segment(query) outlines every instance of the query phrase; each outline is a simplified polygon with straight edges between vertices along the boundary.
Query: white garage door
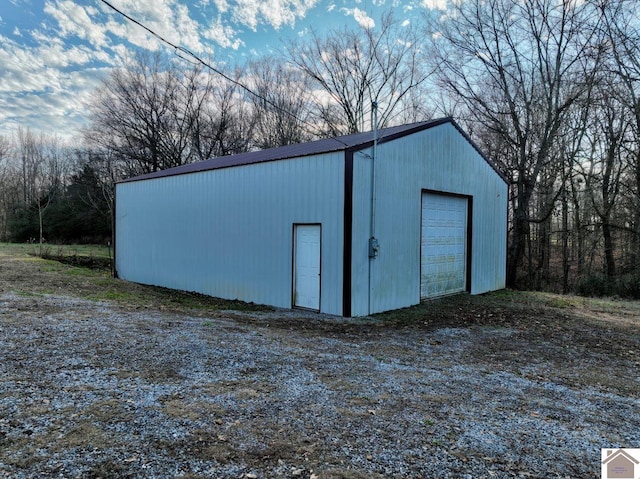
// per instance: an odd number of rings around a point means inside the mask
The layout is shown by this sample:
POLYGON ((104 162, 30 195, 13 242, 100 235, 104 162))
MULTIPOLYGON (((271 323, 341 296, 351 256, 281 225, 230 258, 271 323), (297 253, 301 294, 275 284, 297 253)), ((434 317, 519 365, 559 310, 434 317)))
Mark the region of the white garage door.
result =
POLYGON ((467 218, 467 208, 468 202, 466 198, 429 193, 423 193, 422 198, 421 245, 421 299, 428 298, 459 292, 466 290, 467 218))
POLYGON ((296 225, 294 229, 294 252, 293 305, 299 307, 315 310, 320 310, 320 274, 321 230, 320 225, 296 225))

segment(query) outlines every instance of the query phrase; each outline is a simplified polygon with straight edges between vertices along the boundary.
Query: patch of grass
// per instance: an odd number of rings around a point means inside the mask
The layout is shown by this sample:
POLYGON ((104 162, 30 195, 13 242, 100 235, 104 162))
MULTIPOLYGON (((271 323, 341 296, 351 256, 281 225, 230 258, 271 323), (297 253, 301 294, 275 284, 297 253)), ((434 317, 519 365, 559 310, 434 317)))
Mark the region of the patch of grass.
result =
POLYGON ((271 307, 238 301, 220 299, 197 293, 180 291, 154 286, 131 283, 110 277, 110 253, 108 247, 100 245, 46 245, 49 257, 45 259, 32 255, 36 253, 34 247, 39 245, 25 244, 0 243, 0 256, 28 262, 38 268, 38 272, 32 271, 34 281, 29 281, 31 287, 30 294, 66 294, 94 301, 112 301, 126 307, 188 311, 234 310, 247 311, 274 311, 271 307))
POLYGON ((555 293, 508 290, 504 290, 478 295, 460 294, 431 300, 408 308, 377 314, 372 317, 382 326, 407 327, 425 327, 429 329, 440 327, 479 325, 501 327, 513 324, 513 319, 524 312, 531 320, 521 324, 524 326, 535 321, 536 316, 547 314, 552 310, 572 310, 582 310, 614 314, 635 315, 640 318, 640 302, 615 298, 589 298, 573 295, 559 295, 555 293))
POLYGON ((575 308, 582 308, 593 311, 615 313, 619 312, 622 310, 640 311, 640 304, 638 301, 628 300, 612 297, 603 297, 593 298, 571 295, 560 295, 552 293, 540 292, 517 292, 522 298, 528 298, 537 305, 542 305, 554 308, 564 309, 575 308))
POLYGON ((104 479, 117 479, 123 477, 131 477, 127 475, 127 467, 121 463, 114 460, 105 460, 105 461, 91 467, 86 476, 89 479, 95 479, 99 478, 104 479))
MULTIPOLYGON (((109 259, 112 255, 112 251, 108 245, 66 245, 44 244, 42 248, 42 252, 44 256, 79 256, 109 259)), ((40 245, 27 243, 0 243, 0 250, 3 250, 12 255, 27 255, 38 256, 40 252, 40 245)))
POLYGON ((111 270, 113 251, 108 245, 65 245, 45 244, 41 246, 37 244, 0 243, 0 253, 12 256, 29 256, 71 265, 87 267, 92 269, 107 270, 111 270))
POLYGON ((91 277, 96 275, 97 273, 95 271, 88 268, 73 267, 71 268, 63 271, 65 275, 70 276, 87 276, 91 277))
POLYGON ((16 293, 20 296, 25 297, 39 297, 44 296, 44 293, 39 292, 27 291, 19 291, 16 293))
POLYGON ((580 305, 578 299, 574 297, 566 296, 558 296, 549 299, 547 303, 549 306, 562 309, 569 308, 574 308, 580 305))
POLYGON ((238 301, 220 299, 197 293, 174 290, 155 286, 143 285, 112 278, 107 278, 102 275, 87 274, 85 277, 92 283, 85 293, 77 292, 80 297, 95 301, 113 301, 127 307, 183 311, 237 310, 246 311, 272 311, 271 307, 238 301))
POLYGON ((127 303, 135 303, 138 298, 135 294, 130 293, 126 291, 101 291, 87 296, 86 295, 86 299, 97 301, 113 301, 127 303))

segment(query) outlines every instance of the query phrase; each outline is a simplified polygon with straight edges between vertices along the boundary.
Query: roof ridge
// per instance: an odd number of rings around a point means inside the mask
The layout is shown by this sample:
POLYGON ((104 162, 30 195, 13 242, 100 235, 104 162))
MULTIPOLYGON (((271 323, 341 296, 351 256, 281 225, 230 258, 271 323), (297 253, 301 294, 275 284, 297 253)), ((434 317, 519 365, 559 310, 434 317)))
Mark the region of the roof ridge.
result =
MULTIPOLYGON (((367 131, 321 139, 308 142, 224 156, 216 157, 167 169, 141 175, 122 180, 117 183, 123 183, 199 172, 260 163, 342 151, 349 151, 353 152, 367 148, 374 144, 374 131, 367 131)), ((424 130, 447 123, 451 123, 494 170, 508 183, 506 176, 499 169, 482 151, 470 137, 455 121, 451 116, 434 119, 387 127, 378 130, 378 142, 383 143, 424 130)))

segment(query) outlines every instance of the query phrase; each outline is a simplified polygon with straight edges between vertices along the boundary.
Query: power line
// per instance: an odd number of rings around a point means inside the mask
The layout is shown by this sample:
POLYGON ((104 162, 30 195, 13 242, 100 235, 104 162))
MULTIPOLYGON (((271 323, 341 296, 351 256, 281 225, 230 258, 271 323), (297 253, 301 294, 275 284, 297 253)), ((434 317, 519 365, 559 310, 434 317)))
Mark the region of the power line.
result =
MULTIPOLYGON (((233 84, 241 88, 250 94, 268 104, 277 110, 291 117, 300 123, 311 127, 318 132, 316 126, 307 121, 300 118, 293 113, 283 108, 267 98, 259 94, 244 84, 232 78, 220 70, 214 67, 189 50, 168 40, 139 21, 117 8, 106 0, 100 0, 108 7, 131 22, 137 25, 162 42, 170 46, 176 51, 176 55, 185 61, 189 61, 179 53, 185 54, 192 58, 198 63, 214 72, 233 84)), ((336 136, 331 137, 347 147, 350 146, 336 136)))

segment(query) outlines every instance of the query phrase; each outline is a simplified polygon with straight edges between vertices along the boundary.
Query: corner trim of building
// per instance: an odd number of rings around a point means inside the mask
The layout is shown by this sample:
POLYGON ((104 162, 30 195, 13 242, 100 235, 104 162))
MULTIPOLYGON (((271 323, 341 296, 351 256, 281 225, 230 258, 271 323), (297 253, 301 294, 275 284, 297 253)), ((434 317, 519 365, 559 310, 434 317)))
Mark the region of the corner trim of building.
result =
POLYGON ((117 217, 116 212, 117 190, 117 185, 113 185, 113 192, 112 217, 112 239, 111 241, 113 250, 112 267, 112 276, 117 279, 119 277, 117 269, 117 264, 116 259, 117 255, 116 246, 116 237, 117 217))
POLYGON ((352 275, 353 216, 353 151, 346 150, 345 155, 344 188, 343 234, 343 277, 342 306, 342 315, 345 317, 351 317, 352 275))

